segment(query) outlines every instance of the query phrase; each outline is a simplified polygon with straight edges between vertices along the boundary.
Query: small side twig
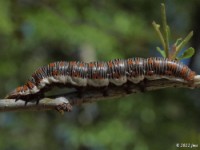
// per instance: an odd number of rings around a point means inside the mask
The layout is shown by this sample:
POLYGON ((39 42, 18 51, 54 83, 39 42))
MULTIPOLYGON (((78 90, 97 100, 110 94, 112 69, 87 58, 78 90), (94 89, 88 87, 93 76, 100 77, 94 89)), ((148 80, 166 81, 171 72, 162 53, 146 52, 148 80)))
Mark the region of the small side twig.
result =
POLYGON ((168 29, 167 21, 166 14, 165 5, 163 2, 161 5, 162 20, 164 35, 164 44, 165 42, 164 48, 166 55, 167 59, 169 56, 169 37, 167 29, 168 29))
MULTIPOLYGON (((64 107, 61 105, 69 104, 69 102, 66 98, 62 97, 57 97, 59 98, 50 99, 52 98, 44 98, 39 101, 39 103, 36 101, 30 101, 27 103, 23 100, 17 100, 17 101, 14 99, 0 99, 0 112, 20 111, 30 111, 34 110, 37 111, 44 110, 42 111, 55 109, 59 111, 59 107, 64 107)), ((67 111, 71 111, 70 105, 69 107, 62 108, 62 110, 67 111)))

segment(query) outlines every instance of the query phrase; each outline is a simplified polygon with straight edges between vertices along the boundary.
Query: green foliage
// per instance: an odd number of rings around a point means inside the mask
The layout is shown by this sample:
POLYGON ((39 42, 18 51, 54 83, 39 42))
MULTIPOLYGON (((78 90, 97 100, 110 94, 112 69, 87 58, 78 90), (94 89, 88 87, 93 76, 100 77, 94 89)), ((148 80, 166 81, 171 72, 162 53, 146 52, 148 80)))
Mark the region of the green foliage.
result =
POLYGON ((11 19, 9 17, 9 8, 8 10, 9 6, 9 1, 0 1, 0 20, 1 18, 0 25, 0 30, 1 34, 7 34, 7 35, 11 33, 13 30, 13 26, 11 22, 11 19))
POLYGON ((195 52, 194 48, 191 47, 186 50, 185 51, 180 57, 178 57, 179 60, 192 57, 193 56, 195 52))
POLYGON ((171 34, 170 33, 170 28, 167 23, 166 15, 165 4, 162 3, 161 6, 161 13, 163 29, 163 36, 160 30, 160 26, 161 25, 157 24, 154 20, 152 24, 162 44, 163 48, 163 51, 161 48, 157 47, 156 48, 157 50, 163 57, 168 58, 181 60, 182 59, 189 58, 193 56, 195 52, 194 48, 190 48, 186 50, 185 50, 184 54, 180 56, 178 55, 184 46, 186 45, 193 35, 193 31, 191 31, 182 41, 182 38, 178 38, 174 45, 173 45, 171 49, 169 47, 169 39, 171 34))
MULTIPOLYGON (((193 35, 193 31, 191 31, 181 42, 181 38, 180 40, 177 40, 180 42, 176 42, 175 45, 176 51, 175 49, 175 53, 176 54, 172 55, 172 58, 178 57, 176 58, 181 59, 181 58, 177 56, 178 54, 185 45, 186 45, 193 35)), ((181 57, 185 58, 183 57, 187 58, 191 57, 194 53, 194 49, 192 48, 190 48, 185 51, 183 56, 181 57)))
POLYGON ((165 51, 163 51, 160 47, 156 47, 156 50, 160 53, 162 57, 166 58, 166 54, 165 51))

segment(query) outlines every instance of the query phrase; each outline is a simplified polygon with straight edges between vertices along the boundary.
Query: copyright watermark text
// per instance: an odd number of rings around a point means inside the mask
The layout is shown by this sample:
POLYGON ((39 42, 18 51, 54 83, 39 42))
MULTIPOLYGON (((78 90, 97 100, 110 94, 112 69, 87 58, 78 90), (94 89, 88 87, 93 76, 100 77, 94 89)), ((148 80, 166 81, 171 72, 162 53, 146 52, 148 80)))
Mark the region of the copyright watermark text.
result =
POLYGON ((190 143, 176 143, 176 147, 179 148, 198 148, 198 144, 190 143))

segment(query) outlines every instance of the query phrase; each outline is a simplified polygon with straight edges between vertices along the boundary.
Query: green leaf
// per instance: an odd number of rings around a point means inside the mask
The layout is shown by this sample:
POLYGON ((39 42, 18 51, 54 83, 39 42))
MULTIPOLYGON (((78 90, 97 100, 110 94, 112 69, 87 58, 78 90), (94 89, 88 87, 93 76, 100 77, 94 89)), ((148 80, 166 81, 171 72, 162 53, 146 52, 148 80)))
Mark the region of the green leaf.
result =
POLYGON ((152 24, 160 40, 163 47, 164 49, 165 47, 165 45, 164 38, 160 30, 160 25, 158 24, 154 21, 153 20, 152 24))
POLYGON ((166 54, 164 50, 163 52, 162 48, 161 50, 160 47, 156 47, 156 49, 162 56, 162 57, 166 58, 166 54))
POLYGON ((168 39, 170 39, 171 35, 171 30, 169 25, 168 24, 166 29, 167 31, 168 39))
POLYGON ((182 38, 178 38, 175 43, 174 45, 177 47, 182 41, 182 38))
POLYGON ((179 45, 177 45, 175 57, 177 56, 177 55, 185 45, 186 45, 193 35, 193 31, 191 31, 183 40, 179 45))
POLYGON ((166 57, 169 57, 169 37, 168 32, 169 34, 169 29, 167 23, 166 13, 165 4, 163 3, 161 3, 161 15, 162 19, 163 31, 164 35, 163 33, 164 37, 163 35, 164 39, 165 47, 164 48, 166 55, 166 57))
POLYGON ((195 52, 194 48, 191 47, 186 50, 185 51, 179 58, 178 56, 178 60, 189 58, 193 56, 195 52))

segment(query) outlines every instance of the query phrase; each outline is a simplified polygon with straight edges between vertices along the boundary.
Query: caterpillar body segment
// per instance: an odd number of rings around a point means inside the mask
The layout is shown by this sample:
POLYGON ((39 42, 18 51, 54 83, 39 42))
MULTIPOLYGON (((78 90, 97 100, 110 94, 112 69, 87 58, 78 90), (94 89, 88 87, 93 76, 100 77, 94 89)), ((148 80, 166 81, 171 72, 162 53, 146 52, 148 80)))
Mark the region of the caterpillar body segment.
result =
POLYGON ((51 63, 46 66, 41 67, 36 70, 26 84, 22 86, 17 87, 16 89, 6 96, 6 98, 11 99, 26 99, 42 95, 52 87, 57 85, 61 86, 72 87, 95 87, 93 88, 102 87, 108 87, 110 83, 116 86, 120 86, 126 84, 128 81, 134 84, 139 83, 145 79, 150 80, 165 79, 187 83, 192 84, 194 80, 196 74, 189 68, 185 65, 177 61, 164 58, 151 57, 146 59, 135 57, 137 58, 121 59, 116 59, 106 62, 100 61, 87 63, 79 61, 71 61, 69 62, 63 61, 51 63))

